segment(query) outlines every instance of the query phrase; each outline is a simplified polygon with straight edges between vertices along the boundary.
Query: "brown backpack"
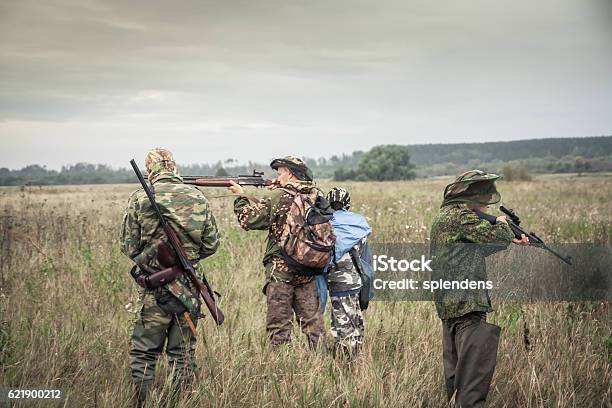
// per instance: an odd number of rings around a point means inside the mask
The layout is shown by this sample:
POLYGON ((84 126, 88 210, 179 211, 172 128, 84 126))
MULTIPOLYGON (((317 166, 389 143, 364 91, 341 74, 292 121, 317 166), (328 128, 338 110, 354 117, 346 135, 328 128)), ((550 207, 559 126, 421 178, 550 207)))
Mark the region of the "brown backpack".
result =
POLYGON ((326 199, 315 190, 310 193, 302 193, 282 188, 294 198, 287 213, 285 222, 280 229, 277 239, 284 261, 299 275, 310 276, 321 274, 332 257, 335 240, 331 223, 331 218, 333 211, 326 199))

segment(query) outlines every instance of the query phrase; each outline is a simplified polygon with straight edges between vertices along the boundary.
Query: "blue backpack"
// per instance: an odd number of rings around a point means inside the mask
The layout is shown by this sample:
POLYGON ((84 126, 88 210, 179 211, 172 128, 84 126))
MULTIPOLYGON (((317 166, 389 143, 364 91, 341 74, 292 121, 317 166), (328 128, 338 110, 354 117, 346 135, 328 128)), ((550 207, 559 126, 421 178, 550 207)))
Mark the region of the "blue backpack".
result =
POLYGON ((365 218, 359 214, 344 210, 338 210, 333 213, 331 221, 334 234, 336 238, 334 250, 334 256, 325 269, 324 274, 317 276, 317 282, 321 309, 324 313, 327 300, 328 287, 327 282, 327 270, 334 260, 342 258, 345 254, 350 253, 354 264, 360 274, 362 282, 362 286, 360 290, 360 305, 362 310, 367 309, 368 303, 372 298, 374 293, 373 283, 374 275, 370 250, 367 241, 360 254, 353 248, 363 239, 370 235, 372 231, 365 218))

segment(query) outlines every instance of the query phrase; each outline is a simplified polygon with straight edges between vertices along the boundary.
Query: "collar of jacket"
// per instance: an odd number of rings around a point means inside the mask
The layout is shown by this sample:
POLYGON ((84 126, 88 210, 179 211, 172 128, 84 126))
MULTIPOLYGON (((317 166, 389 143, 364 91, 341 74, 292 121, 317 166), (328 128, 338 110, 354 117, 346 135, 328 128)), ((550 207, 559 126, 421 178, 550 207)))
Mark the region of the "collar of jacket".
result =
POLYGON ((183 183, 183 179, 180 176, 173 172, 167 171, 162 171, 155 175, 151 181, 153 184, 158 182, 169 183, 183 183))
POLYGON ((312 189, 316 188, 313 182, 308 181, 296 180, 294 181, 290 181, 281 186, 281 188, 289 188, 294 189, 301 193, 307 193, 311 191, 312 191, 312 189))

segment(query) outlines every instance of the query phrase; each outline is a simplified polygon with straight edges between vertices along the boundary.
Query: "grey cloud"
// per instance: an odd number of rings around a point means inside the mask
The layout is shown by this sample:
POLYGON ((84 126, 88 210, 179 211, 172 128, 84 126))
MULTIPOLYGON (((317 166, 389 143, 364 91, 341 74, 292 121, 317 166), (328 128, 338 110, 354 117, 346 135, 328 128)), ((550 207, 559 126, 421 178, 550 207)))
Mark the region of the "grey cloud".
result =
POLYGON ((87 140, 89 145, 78 154, 118 165, 123 146, 151 143, 145 135, 175 136, 191 161, 211 161, 228 157, 256 160, 293 149, 299 154, 318 156, 367 148, 378 143, 450 142, 600 134, 611 131, 607 112, 612 96, 612 35, 610 2, 558 0, 490 2, 485 0, 468 2, 319 0, 304 2, 270 1, 87 1, 38 1, 0 2, 0 134, 2 146, 12 153, 6 164, 17 167, 31 160, 56 165, 70 161, 62 152, 73 154, 74 141, 87 140), (188 145, 203 138, 213 141, 203 154, 190 151, 188 145), (27 149, 37 139, 53 131, 47 150, 27 149), (115 133, 115 147, 107 145, 106 131, 115 133), (51 149, 56 152, 51 159, 44 156, 51 149))

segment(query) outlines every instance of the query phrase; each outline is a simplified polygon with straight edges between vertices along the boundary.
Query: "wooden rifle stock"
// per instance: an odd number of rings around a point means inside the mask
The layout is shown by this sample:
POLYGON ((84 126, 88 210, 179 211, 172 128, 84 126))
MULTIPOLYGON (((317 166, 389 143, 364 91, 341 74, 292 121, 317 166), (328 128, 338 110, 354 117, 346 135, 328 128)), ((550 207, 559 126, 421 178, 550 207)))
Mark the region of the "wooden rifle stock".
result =
POLYGON ((222 177, 214 176, 182 176, 184 183, 204 187, 230 187, 232 182, 242 186, 246 186, 265 187, 273 184, 273 180, 263 179, 263 172, 253 171, 253 175, 243 175, 222 177))
POLYGON ((191 282, 197 289, 214 320, 217 325, 221 325, 224 321, 224 315, 217 305, 214 299, 214 293, 203 275, 203 280, 199 279, 193 266, 188 260, 183 248, 179 241, 175 231, 170 227, 170 235, 173 237, 169 239, 179 243, 178 246, 178 255, 179 259, 187 259, 188 266, 187 268, 183 267, 183 272, 191 282))

